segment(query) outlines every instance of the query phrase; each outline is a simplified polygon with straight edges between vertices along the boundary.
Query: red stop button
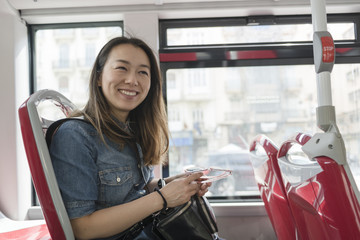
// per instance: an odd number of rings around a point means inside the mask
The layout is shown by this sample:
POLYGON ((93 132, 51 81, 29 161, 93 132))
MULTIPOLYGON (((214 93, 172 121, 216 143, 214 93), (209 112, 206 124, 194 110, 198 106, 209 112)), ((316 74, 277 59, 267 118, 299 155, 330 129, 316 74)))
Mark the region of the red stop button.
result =
POLYGON ((335 53, 335 49, 333 40, 331 36, 323 36, 325 37, 321 37, 322 51, 322 62, 328 63, 333 62, 334 62, 335 53))

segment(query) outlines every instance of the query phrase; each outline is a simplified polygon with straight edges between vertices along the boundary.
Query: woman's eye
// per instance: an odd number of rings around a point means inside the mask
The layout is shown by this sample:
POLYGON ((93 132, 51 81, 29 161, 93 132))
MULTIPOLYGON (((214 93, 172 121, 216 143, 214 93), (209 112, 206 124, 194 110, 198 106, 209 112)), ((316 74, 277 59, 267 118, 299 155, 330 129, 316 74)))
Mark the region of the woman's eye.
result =
POLYGON ((127 69, 123 66, 118 66, 114 69, 125 70, 127 69))
POLYGON ((143 75, 149 76, 149 73, 145 71, 140 71, 139 73, 143 75))

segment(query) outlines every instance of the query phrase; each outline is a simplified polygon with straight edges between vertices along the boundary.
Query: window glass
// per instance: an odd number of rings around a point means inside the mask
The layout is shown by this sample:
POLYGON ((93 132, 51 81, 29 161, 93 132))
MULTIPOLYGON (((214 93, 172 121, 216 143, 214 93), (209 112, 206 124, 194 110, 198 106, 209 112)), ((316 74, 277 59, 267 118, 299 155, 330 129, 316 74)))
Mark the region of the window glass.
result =
POLYGON ((41 29, 36 31, 35 40, 35 57, 36 61, 35 66, 35 90, 46 89, 52 89, 61 92, 80 108, 84 106, 88 97, 88 84, 91 70, 97 54, 105 43, 112 38, 122 35, 122 28, 117 25, 112 27, 93 27, 75 28, 53 29, 41 29))
MULTIPOLYGON (((171 69, 166 72, 166 76, 172 80, 172 87, 167 89, 167 104, 169 115, 169 125, 171 133, 171 141, 169 155, 170 162, 169 167, 170 175, 182 172, 191 166, 230 168, 234 173, 225 179, 214 182, 209 191, 210 196, 240 196, 252 194, 258 194, 258 190, 249 158, 249 143, 259 134, 265 134, 276 143, 280 144, 298 132, 307 133, 312 135, 320 131, 316 126, 317 89, 316 84, 316 76, 313 65, 296 65, 290 66, 223 67, 214 68, 178 69, 171 69)), ((332 73, 333 104, 336 109, 338 125, 345 141, 349 162, 355 178, 360 179, 360 135, 359 131, 360 119, 359 105, 360 101, 360 78, 359 74, 360 64, 336 64, 332 73)))
MULTIPOLYGON (((250 25, 246 26, 234 26, 212 27, 175 28, 171 28, 167 29, 167 46, 199 45, 224 44, 249 43, 259 43, 282 42, 288 42, 311 41, 313 40, 313 26, 310 24, 293 24, 289 25, 260 25, 254 26, 250 25)), ((355 38, 354 23, 328 23, 328 30, 332 35, 335 40, 354 40, 355 38)))

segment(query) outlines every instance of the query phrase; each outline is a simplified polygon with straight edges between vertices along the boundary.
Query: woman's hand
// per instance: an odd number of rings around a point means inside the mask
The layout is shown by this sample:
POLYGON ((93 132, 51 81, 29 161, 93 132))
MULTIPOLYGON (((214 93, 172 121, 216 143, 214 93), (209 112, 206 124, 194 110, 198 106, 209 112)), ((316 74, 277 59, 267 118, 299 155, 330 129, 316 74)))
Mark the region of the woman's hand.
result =
POLYGON ((197 193, 198 197, 199 195, 200 197, 205 195, 208 191, 208 188, 213 184, 210 182, 206 182, 208 183, 200 183, 200 188, 198 192, 197 193))
MULTIPOLYGON (((204 196, 208 190, 208 189, 212 184, 211 182, 203 183, 201 183, 201 179, 197 179, 198 183, 200 186, 199 191, 197 193, 198 196, 204 196)), ((180 174, 166 178, 164 179, 166 183, 167 184, 174 180, 179 178, 183 178, 189 176, 189 173, 183 173, 181 174, 180 174)))
POLYGON ((179 174, 165 178, 164 179, 166 184, 167 184, 174 180, 179 178, 183 178, 189 175, 188 173, 182 173, 180 174, 179 174))
POLYGON ((185 203, 190 200, 191 196, 195 194, 200 192, 205 194, 207 187, 202 184, 198 181, 203 174, 202 172, 198 172, 187 176, 184 173, 183 177, 179 177, 174 179, 163 187, 161 191, 165 198, 169 207, 174 207, 185 203))

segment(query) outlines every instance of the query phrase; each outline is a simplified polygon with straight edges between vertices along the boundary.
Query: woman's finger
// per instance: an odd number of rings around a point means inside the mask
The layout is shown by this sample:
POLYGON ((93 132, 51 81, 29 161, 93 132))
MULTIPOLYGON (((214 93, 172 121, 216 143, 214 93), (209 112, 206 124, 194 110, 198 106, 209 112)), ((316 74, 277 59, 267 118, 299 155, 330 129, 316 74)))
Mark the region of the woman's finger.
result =
POLYGON ((189 184, 193 182, 194 181, 198 180, 202 175, 203 177, 203 173, 201 172, 195 172, 197 173, 193 173, 188 176, 187 176, 186 180, 187 180, 189 184))

